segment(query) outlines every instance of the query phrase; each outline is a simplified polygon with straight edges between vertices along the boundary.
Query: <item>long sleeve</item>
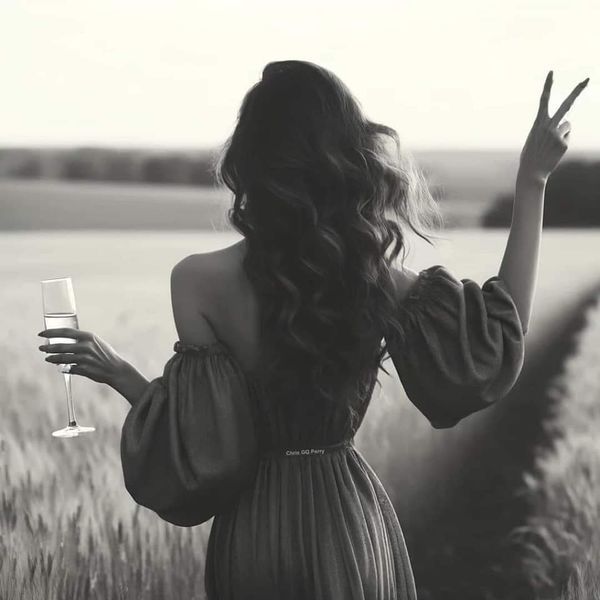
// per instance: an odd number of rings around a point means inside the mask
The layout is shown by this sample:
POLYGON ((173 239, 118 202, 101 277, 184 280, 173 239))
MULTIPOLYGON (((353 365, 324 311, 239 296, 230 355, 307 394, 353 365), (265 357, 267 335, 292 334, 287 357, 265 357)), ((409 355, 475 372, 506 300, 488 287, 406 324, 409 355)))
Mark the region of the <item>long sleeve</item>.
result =
POLYGON ((486 407, 507 394, 516 382, 524 362, 524 330, 514 302, 503 280, 497 276, 489 277, 481 287, 471 279, 457 280, 443 265, 435 265, 421 271, 408 297, 400 304, 397 317, 401 325, 402 335, 395 331, 386 336, 387 347, 409 400, 425 415, 436 428, 451 427, 470 414, 486 407))
POLYGON ((241 491, 253 481, 258 464, 258 450, 254 409, 244 373, 223 344, 219 342, 203 346, 194 346, 177 341, 174 346, 175 353, 164 367, 163 375, 151 381, 140 399, 127 415, 122 428, 120 450, 125 487, 136 502, 156 512, 162 519, 179 526, 197 525, 226 510, 236 499, 241 491))

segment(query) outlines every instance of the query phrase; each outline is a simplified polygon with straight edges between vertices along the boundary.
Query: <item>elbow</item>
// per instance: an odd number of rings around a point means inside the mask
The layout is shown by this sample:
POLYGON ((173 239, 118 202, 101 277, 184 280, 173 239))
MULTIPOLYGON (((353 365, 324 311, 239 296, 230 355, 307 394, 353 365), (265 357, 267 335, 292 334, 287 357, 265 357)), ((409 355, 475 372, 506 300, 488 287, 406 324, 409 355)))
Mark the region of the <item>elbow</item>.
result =
POLYGON ((502 397, 490 391, 490 384, 485 385, 481 383, 471 385, 455 386, 452 391, 447 390, 443 405, 435 414, 429 417, 430 424, 435 429, 452 429, 467 417, 475 413, 483 410, 495 403, 502 397))
POLYGON ((497 403, 509 394, 517 380, 519 372, 507 379, 498 377, 483 383, 456 388, 453 393, 448 392, 447 400, 443 417, 438 414, 429 418, 432 427, 436 429, 448 429, 454 427, 468 416, 481 411, 497 403))

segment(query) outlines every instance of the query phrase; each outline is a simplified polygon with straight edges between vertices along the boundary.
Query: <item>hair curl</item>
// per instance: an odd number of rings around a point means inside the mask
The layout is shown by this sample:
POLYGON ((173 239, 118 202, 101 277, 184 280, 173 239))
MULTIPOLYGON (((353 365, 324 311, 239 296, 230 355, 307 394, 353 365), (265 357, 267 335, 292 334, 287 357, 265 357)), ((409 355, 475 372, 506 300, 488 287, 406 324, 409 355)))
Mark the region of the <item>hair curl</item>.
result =
POLYGON ((232 135, 226 141, 215 165, 216 180, 234 192, 233 206, 228 211, 229 222, 246 238, 246 253, 243 266, 259 298, 264 371, 273 398, 297 398, 309 393, 325 401, 338 400, 347 404, 349 381, 359 403, 366 400, 378 371, 389 352, 381 337, 393 329, 401 333, 391 267, 400 253, 405 261, 405 244, 401 222, 431 244, 421 228, 444 221, 421 173, 407 155, 401 152, 396 130, 364 118, 360 105, 343 82, 330 71, 311 62, 290 60, 267 63, 262 73, 262 79, 245 94, 232 135), (385 135, 395 142, 395 152, 390 153, 385 144, 385 135))

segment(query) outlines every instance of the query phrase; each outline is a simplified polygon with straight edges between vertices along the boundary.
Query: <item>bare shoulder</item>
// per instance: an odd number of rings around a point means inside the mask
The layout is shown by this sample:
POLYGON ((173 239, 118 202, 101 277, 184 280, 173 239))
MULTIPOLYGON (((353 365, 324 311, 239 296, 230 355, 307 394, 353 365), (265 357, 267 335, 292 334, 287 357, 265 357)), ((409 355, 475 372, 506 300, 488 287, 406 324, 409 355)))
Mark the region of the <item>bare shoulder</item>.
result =
POLYGON ((172 269, 170 278, 171 298, 174 318, 180 341, 200 345, 210 343, 217 339, 214 323, 219 304, 231 289, 235 279, 239 262, 240 242, 225 248, 209 252, 189 255, 179 261, 172 269))
POLYGON ((407 267, 398 268, 392 267, 391 272, 392 278, 395 284, 396 292, 396 298, 400 301, 406 298, 409 294, 413 286, 416 282, 419 276, 419 273, 407 267))
POLYGON ((173 268, 171 272, 171 283, 175 285, 178 290, 200 292, 204 289, 205 295, 215 290, 215 286, 224 285, 229 282, 236 272, 240 262, 240 253, 242 249, 242 242, 238 242, 230 246, 210 252, 192 254, 180 260, 173 268))

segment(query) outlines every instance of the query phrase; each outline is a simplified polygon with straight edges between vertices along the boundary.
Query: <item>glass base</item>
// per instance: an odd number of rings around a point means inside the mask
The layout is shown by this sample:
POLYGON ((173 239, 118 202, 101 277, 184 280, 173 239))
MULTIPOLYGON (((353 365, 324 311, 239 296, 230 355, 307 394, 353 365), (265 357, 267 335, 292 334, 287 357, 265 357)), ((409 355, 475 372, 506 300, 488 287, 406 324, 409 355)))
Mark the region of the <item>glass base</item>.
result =
POLYGON ((53 431, 52 434, 55 437, 67 438, 68 437, 75 437, 82 433, 91 432, 95 431, 95 427, 88 426, 74 425, 70 425, 66 427, 59 430, 53 431))

